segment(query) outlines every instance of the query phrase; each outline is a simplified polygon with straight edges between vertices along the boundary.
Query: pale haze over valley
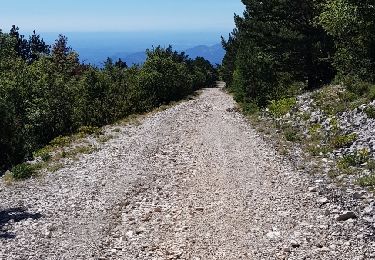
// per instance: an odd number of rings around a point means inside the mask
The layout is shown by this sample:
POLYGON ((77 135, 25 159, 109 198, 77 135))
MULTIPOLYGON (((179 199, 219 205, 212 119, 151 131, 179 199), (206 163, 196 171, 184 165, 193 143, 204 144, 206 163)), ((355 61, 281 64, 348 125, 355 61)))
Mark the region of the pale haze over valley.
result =
POLYGON ((9 30, 12 25, 17 25, 23 34, 28 35, 34 30, 42 36, 48 44, 52 44, 60 33, 68 37, 70 46, 80 54, 80 59, 86 63, 99 65, 108 57, 115 59, 120 58, 124 59, 129 63, 136 63, 143 60, 143 53, 145 49, 160 45, 165 46, 172 45, 177 51, 186 51, 189 56, 202 56, 214 63, 220 63, 225 53, 219 45, 221 36, 227 36, 234 26, 233 13, 242 14, 244 8, 240 1, 216 0, 208 0, 202 1, 196 0, 188 1, 158 0, 160 1, 110 0, 105 2, 99 1, 65 1, 63 5, 59 3, 42 0, 36 1, 21 0, 14 3, 4 3, 2 7, 4 12, 0 21, 1 28, 5 31, 9 30))

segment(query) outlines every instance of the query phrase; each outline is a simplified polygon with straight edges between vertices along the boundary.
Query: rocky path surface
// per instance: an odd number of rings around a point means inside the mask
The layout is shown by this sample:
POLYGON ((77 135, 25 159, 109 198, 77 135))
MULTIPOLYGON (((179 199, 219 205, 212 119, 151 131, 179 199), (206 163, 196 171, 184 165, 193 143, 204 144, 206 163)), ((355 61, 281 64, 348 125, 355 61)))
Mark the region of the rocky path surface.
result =
MULTIPOLYGON (((374 227, 372 222, 356 212, 345 214, 345 204, 324 195, 325 181, 314 178, 296 170, 256 133, 240 113, 236 112, 234 102, 230 96, 218 88, 205 90, 197 99, 184 102, 174 107, 146 118, 139 126, 123 126, 118 138, 107 142, 98 152, 82 156, 79 161, 41 179, 35 179, 9 186, 0 183, 0 259, 193 259, 198 260, 229 259, 375 259, 374 227)), ((374 202, 371 196, 362 200, 368 218, 374 218, 374 202)))

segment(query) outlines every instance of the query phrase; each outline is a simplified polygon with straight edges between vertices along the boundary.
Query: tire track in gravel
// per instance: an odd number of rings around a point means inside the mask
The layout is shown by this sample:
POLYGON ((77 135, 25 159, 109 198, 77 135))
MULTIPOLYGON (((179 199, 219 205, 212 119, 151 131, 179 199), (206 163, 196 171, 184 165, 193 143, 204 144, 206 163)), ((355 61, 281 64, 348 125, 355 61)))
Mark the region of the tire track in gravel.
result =
POLYGON ((16 236, 11 239, 0 238, 0 259, 7 259, 182 259, 204 260, 209 259, 372 259, 375 246, 364 233, 359 222, 352 220, 338 223, 333 215, 326 214, 326 208, 317 202, 320 194, 307 191, 314 184, 312 179, 302 172, 297 172, 265 142, 255 132, 241 114, 235 111, 235 103, 229 95, 218 89, 205 89, 199 97, 148 117, 138 126, 126 126, 121 128, 120 137, 108 142, 96 153, 83 156, 79 161, 41 180, 32 180, 9 187, 0 184, 0 211, 21 206, 32 214, 38 213, 42 216, 36 219, 28 218, 0 225, 2 231, 16 236))

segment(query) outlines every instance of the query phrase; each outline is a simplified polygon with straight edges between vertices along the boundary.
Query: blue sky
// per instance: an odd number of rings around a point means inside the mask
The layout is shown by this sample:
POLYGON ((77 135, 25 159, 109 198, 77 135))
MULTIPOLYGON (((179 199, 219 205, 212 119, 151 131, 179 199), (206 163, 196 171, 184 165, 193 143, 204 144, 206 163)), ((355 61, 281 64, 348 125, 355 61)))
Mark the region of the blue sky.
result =
POLYGON ((243 6, 240 0, 66 0, 62 1, 46 0, 18 0, 16 1, 2 1, 1 6, 0 28, 7 32, 12 24, 18 25, 22 31, 29 32, 35 29, 39 32, 117 32, 152 31, 231 31, 234 26, 233 13, 242 14, 243 6))

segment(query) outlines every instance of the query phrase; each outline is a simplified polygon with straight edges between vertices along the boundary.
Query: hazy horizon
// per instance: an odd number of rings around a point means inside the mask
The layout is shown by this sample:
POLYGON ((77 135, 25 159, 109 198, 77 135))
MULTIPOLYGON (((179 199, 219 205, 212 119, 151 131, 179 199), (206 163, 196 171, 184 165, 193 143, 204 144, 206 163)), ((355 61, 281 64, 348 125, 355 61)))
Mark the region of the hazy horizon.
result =
MULTIPOLYGON (((152 48, 152 46, 159 46, 166 47, 171 44, 175 50, 182 51, 201 45, 212 46, 220 43, 221 32, 153 32, 79 32, 61 33, 67 37, 69 46, 80 54, 80 59, 88 63, 92 63, 98 65, 108 57, 117 56, 126 56, 126 55, 144 51, 148 48, 152 48)), ((47 44, 53 44, 60 33, 43 33, 36 32, 45 40, 47 44)), ((21 32, 28 36, 29 33, 21 32)))
POLYGON ((67 36, 69 45, 80 54, 81 60, 97 64, 105 59, 119 53, 129 54, 142 51, 153 46, 165 46, 172 45, 176 50, 181 51, 200 45, 211 46, 220 43, 220 36, 227 36, 234 26, 233 13, 242 14, 244 7, 240 1, 216 0, 182 0, 178 1, 172 0, 162 0, 151 2, 144 0, 109 0, 105 2, 97 0, 67 0, 63 3, 40 0, 31 1, 25 0, 20 0, 16 2, 7 2, 2 4, 2 16, 0 20, 0 29, 7 33, 13 25, 19 26, 21 34, 30 35, 34 29, 51 46, 60 34, 67 36))

